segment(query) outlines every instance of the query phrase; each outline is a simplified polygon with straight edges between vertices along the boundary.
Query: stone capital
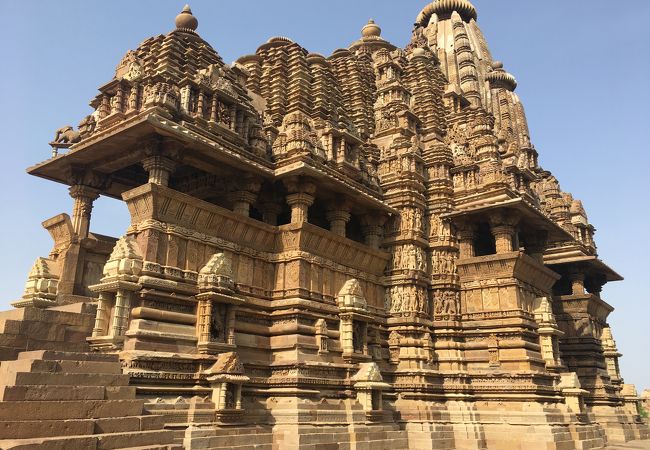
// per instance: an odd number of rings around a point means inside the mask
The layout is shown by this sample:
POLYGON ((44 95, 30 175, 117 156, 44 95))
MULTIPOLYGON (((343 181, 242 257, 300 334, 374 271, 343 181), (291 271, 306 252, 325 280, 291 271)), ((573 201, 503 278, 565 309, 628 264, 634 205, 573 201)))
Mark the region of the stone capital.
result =
POLYGON ((290 194, 299 193, 303 193, 307 194, 314 195, 316 191, 316 185, 307 178, 299 177, 290 177, 283 181, 287 190, 290 194))
POLYGON ((308 218, 308 208, 313 204, 315 197, 309 193, 303 192, 288 194, 286 200, 287 204, 291 207, 291 223, 300 223, 307 222, 308 218))
POLYGON ((256 201, 257 197, 257 193, 242 190, 229 193, 229 197, 233 204, 233 210, 235 213, 243 215, 248 217, 250 213, 250 208, 252 204, 256 201))
POLYGON ((304 205, 308 207, 312 205, 314 201, 314 196, 303 192, 298 192, 300 193, 295 193, 287 195, 286 200, 288 205, 292 207, 298 205, 304 205))
POLYGON ((345 237, 346 233, 346 224, 351 220, 351 216, 347 202, 343 202, 336 207, 336 209, 329 209, 326 213, 326 217, 330 224, 330 231, 338 235, 345 237))
POLYGON ((144 169, 148 172, 150 172, 157 169, 164 170, 169 172, 173 171, 176 166, 176 162, 171 158, 166 156, 160 155, 151 155, 142 160, 142 164, 144 169))
POLYGON ((92 202, 98 198, 101 192, 97 189, 86 185, 77 184, 69 187, 69 193, 72 198, 76 200, 80 200, 86 202, 92 202))
POLYGON ((75 186, 80 185, 101 191, 109 187, 111 182, 110 175, 81 167, 71 167, 67 176, 67 181, 70 186, 75 186))
POLYGON ((520 216, 517 212, 513 211, 496 211, 489 213, 488 218, 489 223, 492 228, 499 227, 508 227, 513 228, 518 225, 520 220, 520 216))

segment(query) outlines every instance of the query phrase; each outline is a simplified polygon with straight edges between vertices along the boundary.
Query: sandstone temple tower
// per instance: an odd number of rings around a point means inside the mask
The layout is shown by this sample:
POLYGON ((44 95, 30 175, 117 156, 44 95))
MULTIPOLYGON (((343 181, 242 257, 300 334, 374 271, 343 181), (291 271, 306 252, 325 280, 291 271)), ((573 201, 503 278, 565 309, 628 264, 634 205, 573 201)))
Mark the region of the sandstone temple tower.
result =
POLYGON ((52 144, 52 157, 28 169, 30 174, 68 185, 73 209, 43 222, 55 242, 49 255, 36 260, 16 309, 0 314, 0 448, 21 448, 458 449, 592 449, 609 443, 649 438, 647 424, 640 419, 635 386, 624 384, 618 365, 619 352, 607 319, 613 309, 600 294, 604 284, 622 278, 597 257, 593 228, 580 201, 561 189, 556 177, 539 165, 514 77, 491 54, 477 22, 477 11, 468 0, 437 0, 425 6, 416 18, 410 42, 403 50, 382 38, 380 26, 369 20, 357 41, 326 56, 312 53, 286 37, 275 37, 229 66, 197 32, 198 22, 187 5, 177 17, 174 31, 145 40, 137 49, 127 52, 90 104, 94 111, 77 126, 59 129, 52 144), (95 234, 91 225, 92 203, 100 196, 122 199, 132 221, 119 239, 95 234))

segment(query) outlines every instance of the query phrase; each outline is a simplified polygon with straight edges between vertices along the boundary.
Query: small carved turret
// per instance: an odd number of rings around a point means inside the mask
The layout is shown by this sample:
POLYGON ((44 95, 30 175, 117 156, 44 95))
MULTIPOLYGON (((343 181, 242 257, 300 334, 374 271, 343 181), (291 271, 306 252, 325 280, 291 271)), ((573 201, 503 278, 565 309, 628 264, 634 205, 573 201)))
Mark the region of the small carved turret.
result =
POLYGON ((11 305, 17 308, 29 306, 44 307, 56 306, 56 302, 58 282, 57 265, 54 261, 46 258, 38 258, 30 270, 22 298, 11 305))

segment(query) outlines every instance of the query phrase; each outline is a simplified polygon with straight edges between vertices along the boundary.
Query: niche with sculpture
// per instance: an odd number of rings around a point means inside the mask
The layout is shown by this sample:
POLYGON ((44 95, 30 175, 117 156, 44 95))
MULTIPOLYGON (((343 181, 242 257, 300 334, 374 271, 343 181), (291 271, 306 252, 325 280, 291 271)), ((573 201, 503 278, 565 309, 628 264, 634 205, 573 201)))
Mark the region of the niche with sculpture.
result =
POLYGON ((114 350, 122 347, 125 333, 129 327, 132 305, 136 292, 140 290, 139 277, 143 264, 143 258, 134 237, 124 236, 116 242, 115 246, 104 267, 100 283, 89 287, 91 291, 99 294, 94 328, 91 337, 87 339, 94 350, 114 350))
POLYGON ((198 302, 197 311, 197 344, 199 353, 214 354, 224 351, 235 349, 235 323, 237 306, 244 302, 243 298, 236 295, 230 259, 224 253, 218 253, 213 255, 199 273, 198 278, 199 294, 195 295, 198 302))
POLYGON ((343 352, 343 358, 350 361, 362 361, 371 359, 368 342, 368 336, 369 326, 376 320, 368 313, 366 300, 358 280, 354 279, 350 279, 343 286, 339 292, 337 298, 339 308, 340 326, 340 335, 341 345, 343 352))

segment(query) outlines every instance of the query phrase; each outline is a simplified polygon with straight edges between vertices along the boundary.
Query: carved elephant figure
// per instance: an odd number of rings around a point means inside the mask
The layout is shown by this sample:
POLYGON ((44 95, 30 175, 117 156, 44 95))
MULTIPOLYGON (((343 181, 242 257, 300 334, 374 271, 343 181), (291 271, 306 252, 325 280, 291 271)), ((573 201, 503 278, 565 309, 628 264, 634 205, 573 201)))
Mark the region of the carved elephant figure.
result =
POLYGON ((74 130, 72 126, 68 125, 58 129, 55 134, 54 141, 56 143, 67 143, 72 144, 80 141, 80 133, 74 130))

